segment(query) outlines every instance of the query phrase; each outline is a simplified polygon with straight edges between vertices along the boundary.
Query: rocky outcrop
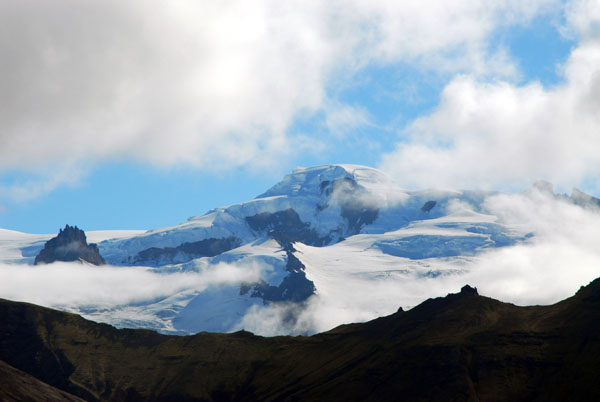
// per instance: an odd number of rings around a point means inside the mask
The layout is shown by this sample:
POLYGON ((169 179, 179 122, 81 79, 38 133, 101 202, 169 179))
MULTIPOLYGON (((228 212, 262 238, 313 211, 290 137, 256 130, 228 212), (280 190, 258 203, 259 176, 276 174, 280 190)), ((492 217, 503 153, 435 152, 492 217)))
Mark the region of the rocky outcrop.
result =
POLYGON ((287 275, 278 286, 270 285, 264 281, 254 284, 243 284, 240 288, 240 296, 252 291, 249 296, 254 297, 261 298, 265 304, 272 302, 303 302, 316 293, 316 289, 313 282, 306 277, 304 264, 292 253, 296 251, 291 244, 286 247, 287 260, 286 267, 287 275))
POLYGON ((312 246, 326 246, 331 240, 329 236, 322 237, 306 223, 301 220, 297 212, 290 208, 290 209, 279 211, 272 213, 268 212, 264 212, 251 216, 245 217, 245 221, 252 230, 259 233, 264 233, 276 240, 282 247, 298 241, 312 246))
POLYGON ((206 257, 212 257, 233 249, 241 245, 241 240, 232 236, 227 238, 211 238, 202 240, 195 242, 187 242, 175 247, 167 247, 161 248, 153 247, 140 251, 132 261, 133 265, 141 265, 158 266, 176 263, 184 263, 197 258, 206 257))
POLYGON ((65 228, 60 230, 58 235, 47 242, 44 247, 35 259, 34 265, 45 264, 60 261, 72 262, 73 261, 84 261, 96 265, 102 265, 107 264, 100 254, 96 244, 88 244, 85 233, 75 226, 66 225, 65 228))
POLYGON ((422 206, 420 210, 423 212, 429 212, 436 206, 437 202, 435 200, 431 200, 429 201, 428 201, 422 206))
POLYGON ((575 204, 584 207, 593 207, 597 208, 600 207, 600 199, 592 196, 577 189, 577 188, 573 188, 570 200, 575 204))

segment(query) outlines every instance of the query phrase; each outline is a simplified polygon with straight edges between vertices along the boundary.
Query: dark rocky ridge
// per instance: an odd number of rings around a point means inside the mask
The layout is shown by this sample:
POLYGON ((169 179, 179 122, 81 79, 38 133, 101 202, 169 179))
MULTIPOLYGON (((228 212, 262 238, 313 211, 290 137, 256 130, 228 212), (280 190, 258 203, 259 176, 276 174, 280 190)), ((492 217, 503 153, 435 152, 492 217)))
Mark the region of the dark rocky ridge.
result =
POLYGON ((592 196, 579 190, 576 188, 574 188, 570 198, 573 203, 580 206, 585 207, 589 207, 600 208, 600 199, 592 196))
POLYGON ((70 262, 75 261, 85 261, 95 265, 102 265, 107 264, 100 254, 96 244, 88 244, 85 233, 76 226, 70 226, 67 224, 64 229, 60 230, 58 235, 47 242, 44 247, 36 257, 34 263, 35 265, 44 264, 60 261, 70 262))
MULTIPOLYGON (((322 247, 338 242, 349 236, 359 233, 364 226, 373 223, 378 216, 379 210, 365 201, 371 198, 367 190, 350 177, 330 181, 326 180, 320 183, 320 192, 324 197, 323 203, 315 206, 317 213, 333 205, 340 208, 340 215, 342 219, 338 227, 332 228, 329 233, 321 234, 308 223, 301 220, 297 212, 291 208, 274 212, 263 212, 243 218, 249 228, 259 236, 266 236, 274 239, 284 246, 290 245, 295 242, 301 242, 310 246, 322 247)), ((118 264, 158 266, 183 263, 202 257, 212 257, 231 250, 242 245, 242 240, 234 235, 226 238, 209 238, 193 242, 185 242, 173 247, 151 247, 110 262, 118 264)))
POLYGON ((304 265, 294 255, 293 243, 297 241, 316 246, 323 246, 330 242, 330 237, 319 237, 316 231, 310 228, 309 224, 302 222, 297 212, 292 209, 271 213, 262 213, 245 218, 247 224, 252 230, 263 233, 277 241, 286 252, 287 259, 286 266, 287 275, 278 286, 270 285, 264 281, 252 284, 245 284, 240 287, 240 294, 244 295, 251 291, 251 297, 263 298, 264 303, 288 301, 295 302, 300 302, 304 301, 314 294, 316 289, 313 282, 306 278, 304 265))
POLYGON ((305 244, 319 247, 329 244, 331 240, 330 236, 321 237, 316 231, 310 227, 310 224, 303 222, 295 210, 290 208, 285 210, 279 211, 273 213, 265 212, 246 217, 245 220, 247 224, 253 231, 265 234, 274 239, 280 244, 285 245, 295 242, 301 242, 305 244))
POLYGON ((328 332, 309 337, 285 337, 263 338, 244 331, 231 334, 203 333, 185 337, 168 336, 145 330, 119 330, 107 325, 90 322, 78 316, 28 304, 0 300, 0 360, 53 386, 91 401, 389 401, 565 401, 599 401, 600 394, 600 280, 596 280, 569 299, 550 306, 519 307, 478 295, 475 288, 465 287, 458 293, 426 301, 415 308, 365 323, 345 325, 328 332))
POLYGON ((295 242, 301 242, 308 245, 319 247, 326 246, 341 240, 346 236, 358 234, 363 226, 373 223, 378 216, 379 210, 365 201, 369 196, 367 191, 352 178, 343 178, 330 181, 323 181, 320 185, 320 192, 326 196, 325 205, 316 205, 317 211, 321 211, 332 205, 340 206, 340 215, 346 222, 348 228, 335 228, 329 234, 322 236, 308 223, 302 221, 296 211, 292 208, 274 212, 265 212, 245 217, 246 224, 255 232, 263 233, 276 240, 283 245, 291 244, 295 242))
POLYGON ((273 302, 302 302, 306 300, 316 292, 315 284, 307 278, 305 272, 305 267, 302 263, 293 253, 295 250, 291 244, 285 248, 287 256, 286 270, 288 274, 278 286, 270 285, 264 281, 253 284, 243 284, 240 288, 240 294, 243 295, 251 291, 251 297, 262 298, 265 304, 273 302))
POLYGON ((176 247, 166 247, 162 248, 152 247, 139 252, 130 263, 134 265, 161 265, 167 263, 182 263, 190 261, 196 258, 207 257, 212 257, 240 246, 241 242, 238 238, 232 236, 227 238, 211 238, 202 240, 195 242, 186 242, 176 247))
POLYGON ((429 212, 436 206, 437 202, 438 201, 433 200, 429 200, 431 201, 428 201, 422 206, 420 210, 423 212, 429 212))

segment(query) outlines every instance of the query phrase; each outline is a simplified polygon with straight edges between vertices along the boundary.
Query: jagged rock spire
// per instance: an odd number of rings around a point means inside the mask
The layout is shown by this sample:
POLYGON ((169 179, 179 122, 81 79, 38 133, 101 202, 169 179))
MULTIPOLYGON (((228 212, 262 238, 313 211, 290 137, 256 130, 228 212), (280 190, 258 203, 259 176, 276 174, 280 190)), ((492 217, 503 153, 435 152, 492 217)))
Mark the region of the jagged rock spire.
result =
POLYGON ((71 226, 67 224, 64 229, 60 229, 58 235, 47 242, 44 248, 35 259, 35 265, 60 261, 85 261, 97 265, 107 264, 100 254, 96 244, 88 244, 85 233, 76 226, 71 226))

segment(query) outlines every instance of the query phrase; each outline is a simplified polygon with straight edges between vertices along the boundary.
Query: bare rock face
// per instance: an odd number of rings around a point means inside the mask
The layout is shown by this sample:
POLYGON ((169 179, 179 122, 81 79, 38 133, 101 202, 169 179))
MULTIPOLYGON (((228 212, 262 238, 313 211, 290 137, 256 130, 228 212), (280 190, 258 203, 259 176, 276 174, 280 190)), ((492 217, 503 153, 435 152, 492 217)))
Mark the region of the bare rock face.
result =
POLYGON ((85 261, 95 265, 103 265, 107 263, 100 254, 96 244, 88 244, 84 231, 81 230, 75 226, 66 225, 65 228, 60 230, 58 236, 51 239, 46 243, 44 248, 35 259, 34 265, 50 263, 57 261, 85 261))

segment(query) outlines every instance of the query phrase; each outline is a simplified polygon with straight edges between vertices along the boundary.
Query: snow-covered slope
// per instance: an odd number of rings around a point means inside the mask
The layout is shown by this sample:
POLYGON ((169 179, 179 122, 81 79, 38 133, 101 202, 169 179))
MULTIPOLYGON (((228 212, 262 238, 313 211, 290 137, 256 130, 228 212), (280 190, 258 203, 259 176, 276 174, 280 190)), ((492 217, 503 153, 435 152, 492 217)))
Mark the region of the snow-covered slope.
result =
MULTIPOLYGON (((373 169, 348 165, 334 165, 306 169, 298 168, 269 190, 252 201, 215 209, 202 216, 192 218, 180 225, 151 231, 126 240, 109 241, 99 244, 104 257, 113 264, 139 264, 162 265, 167 262, 182 262, 193 259, 195 253, 182 250, 172 253, 164 252, 173 256, 161 259, 157 250, 153 258, 144 258, 150 248, 176 248, 184 243, 195 243, 203 240, 232 238, 239 245, 255 240, 269 231, 284 231, 295 240, 317 245, 334 243, 347 236, 357 233, 362 225, 369 222, 378 206, 392 204, 406 198, 406 194, 397 188, 386 175, 373 169)), ((196 255, 202 255, 201 246, 196 255)))
MULTIPOLYGON (((196 332, 202 330, 231 330, 244 322, 244 317, 266 305, 273 306, 283 302, 305 303, 314 295, 324 296, 338 285, 341 293, 352 277, 359 276, 363 281, 381 276, 383 272, 409 272, 419 275, 436 276, 445 273, 444 269, 431 268, 425 261, 473 256, 484 249, 509 245, 525 240, 525 234, 496 223, 496 217, 481 213, 481 203, 490 193, 434 190, 404 191, 387 175, 375 169, 354 165, 328 165, 310 168, 298 168, 256 199, 243 203, 215 209, 176 226, 151 231, 128 238, 104 241, 99 245, 102 255, 113 265, 138 265, 155 267, 155 272, 165 273, 206 269, 217 264, 258 265, 263 268, 259 283, 225 285, 200 292, 188 292, 185 297, 177 296, 177 308, 165 308, 165 302, 143 308, 145 314, 157 308, 165 311, 153 312, 169 322, 162 327, 184 332, 196 332), (336 270, 345 274, 336 277, 336 270)), ((398 300, 388 300, 388 306, 398 306, 398 300)), ((459 273, 461 269, 457 268, 446 273, 459 273)))
MULTIPOLYGON (((462 286, 463 276, 477 268, 478 259, 490 251, 527 244, 536 233, 536 227, 500 216, 492 201, 503 194, 477 191, 435 190, 409 191, 402 189, 384 173, 368 167, 352 165, 329 165, 310 168, 298 168, 254 200, 213 210, 175 226, 144 232, 87 232, 89 242, 99 242, 100 253, 111 265, 125 267, 122 272, 143 277, 151 285, 156 277, 165 285, 143 297, 138 287, 130 289, 131 297, 114 297, 119 302, 99 304, 76 302, 59 306, 93 319, 127 327, 144 327, 172 333, 193 333, 201 331, 228 331, 244 328, 263 334, 312 332, 350 321, 365 320, 395 311, 400 306, 408 308, 431 296, 436 283, 455 281, 462 286)), ((0 230, 0 262, 28 264, 51 235, 32 235, 0 230)), ((575 190, 572 197, 555 196, 564 201, 586 207, 599 205, 598 200, 575 190)), ((548 186, 539 184, 530 191, 548 195, 548 186)), ((536 208, 535 201, 528 208, 536 208)))
POLYGON ((402 190, 385 174, 375 169, 353 165, 329 165, 312 168, 297 168, 280 182, 254 200, 230 206, 215 209, 202 216, 192 218, 181 225, 150 231, 128 239, 111 240, 100 243, 99 247, 105 259, 114 265, 146 265, 159 266, 171 263, 181 263, 203 256, 211 256, 250 242, 266 235, 272 237, 283 236, 289 241, 296 241, 315 246, 327 246, 359 233, 384 233, 404 227, 416 220, 437 218, 446 215, 449 203, 458 200, 469 203, 477 209, 487 193, 477 192, 437 191, 433 190, 412 192, 402 190), (227 243, 214 246, 217 240, 227 243))

